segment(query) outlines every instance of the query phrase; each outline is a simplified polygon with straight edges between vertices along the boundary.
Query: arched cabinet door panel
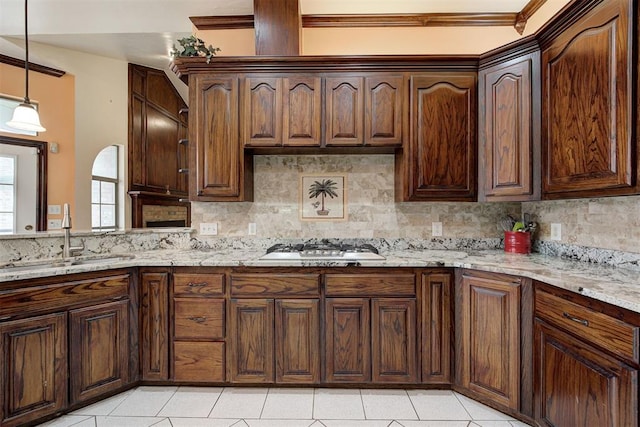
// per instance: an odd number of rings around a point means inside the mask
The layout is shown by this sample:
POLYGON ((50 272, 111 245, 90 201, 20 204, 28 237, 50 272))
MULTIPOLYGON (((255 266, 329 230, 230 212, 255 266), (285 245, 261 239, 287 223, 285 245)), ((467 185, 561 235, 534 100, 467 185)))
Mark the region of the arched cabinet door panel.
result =
POLYGON ((542 136, 543 192, 545 198, 558 198, 629 194, 637 191, 637 155, 633 138, 635 124, 632 103, 635 83, 632 71, 636 66, 633 62, 633 8, 628 0, 610 0, 600 4, 550 42, 542 51, 542 136))

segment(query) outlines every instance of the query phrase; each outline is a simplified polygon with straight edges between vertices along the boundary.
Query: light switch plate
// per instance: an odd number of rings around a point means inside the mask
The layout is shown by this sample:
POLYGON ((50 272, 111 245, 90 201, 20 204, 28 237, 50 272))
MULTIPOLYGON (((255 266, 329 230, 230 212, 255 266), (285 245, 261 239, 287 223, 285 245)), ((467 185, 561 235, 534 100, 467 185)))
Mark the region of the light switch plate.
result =
POLYGON ((200 234, 203 235, 217 235, 218 233, 218 226, 217 222, 212 222, 210 223, 201 223, 200 226, 200 234))
POLYGON ((432 236, 434 237, 438 237, 443 235, 443 229, 442 222, 432 222, 432 236))
POLYGON ((562 232, 561 233, 562 227, 560 223, 551 223, 551 232, 550 239, 553 240, 560 241, 562 232))

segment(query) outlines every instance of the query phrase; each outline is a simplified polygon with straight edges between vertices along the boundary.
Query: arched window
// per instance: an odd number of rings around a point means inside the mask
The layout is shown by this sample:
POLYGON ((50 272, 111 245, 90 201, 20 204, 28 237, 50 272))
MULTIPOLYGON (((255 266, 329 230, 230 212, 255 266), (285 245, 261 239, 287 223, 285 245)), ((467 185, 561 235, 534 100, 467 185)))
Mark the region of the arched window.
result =
POLYGON ((92 230, 114 230, 118 228, 118 179, 119 175, 118 164, 118 146, 113 145, 105 148, 97 155, 93 165, 92 172, 91 206, 92 208, 92 230))

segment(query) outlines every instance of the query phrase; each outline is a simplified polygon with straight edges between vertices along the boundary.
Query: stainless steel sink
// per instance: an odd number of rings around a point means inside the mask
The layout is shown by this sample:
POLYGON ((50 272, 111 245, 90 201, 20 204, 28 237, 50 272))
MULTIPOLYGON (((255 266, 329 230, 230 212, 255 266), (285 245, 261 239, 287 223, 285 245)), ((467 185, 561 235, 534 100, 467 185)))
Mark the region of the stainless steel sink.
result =
POLYGON ((112 263, 134 259, 136 255, 111 255, 107 256, 83 257, 65 259, 54 259, 0 264, 0 273, 9 273, 25 271, 33 271, 52 268, 56 268, 73 266, 90 265, 112 263))

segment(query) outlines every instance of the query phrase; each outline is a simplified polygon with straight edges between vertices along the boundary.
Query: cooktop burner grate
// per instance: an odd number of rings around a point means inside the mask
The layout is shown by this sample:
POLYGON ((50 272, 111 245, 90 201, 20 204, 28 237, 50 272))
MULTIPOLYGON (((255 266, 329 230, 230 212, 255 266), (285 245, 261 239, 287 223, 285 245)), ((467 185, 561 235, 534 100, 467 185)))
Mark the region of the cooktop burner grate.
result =
POLYGON ((307 259, 321 259, 325 260, 329 259, 344 260, 363 260, 384 259, 384 257, 380 256, 377 249, 372 245, 368 244, 360 244, 356 245, 352 244, 325 242, 319 243, 277 244, 267 249, 267 253, 260 259, 280 259, 284 260, 307 259))

